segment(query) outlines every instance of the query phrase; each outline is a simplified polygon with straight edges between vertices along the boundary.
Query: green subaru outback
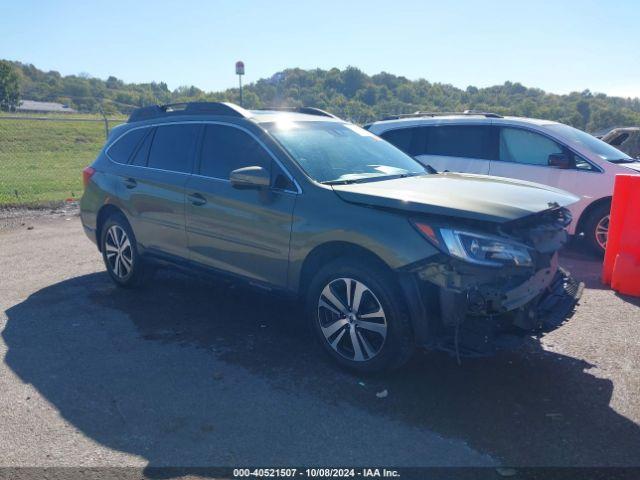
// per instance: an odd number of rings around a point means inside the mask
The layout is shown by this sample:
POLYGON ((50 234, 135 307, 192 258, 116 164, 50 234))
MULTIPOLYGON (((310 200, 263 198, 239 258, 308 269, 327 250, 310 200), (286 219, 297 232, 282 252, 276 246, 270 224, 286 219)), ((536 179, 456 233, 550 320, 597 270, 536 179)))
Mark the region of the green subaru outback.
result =
POLYGON ((366 130, 317 109, 249 111, 229 103, 190 103, 135 109, 127 123, 115 128, 95 162, 84 170, 85 191, 81 203, 81 220, 88 237, 97 244, 111 279, 119 286, 132 287, 150 279, 157 266, 175 265, 226 277, 293 296, 304 303, 305 318, 328 354, 344 366, 360 371, 375 371, 402 366, 417 346, 447 350, 458 355, 486 355, 560 326, 567 318, 582 290, 558 265, 558 251, 568 239, 564 228, 572 220, 565 206, 578 200, 566 192, 533 183, 466 174, 437 173, 366 130))

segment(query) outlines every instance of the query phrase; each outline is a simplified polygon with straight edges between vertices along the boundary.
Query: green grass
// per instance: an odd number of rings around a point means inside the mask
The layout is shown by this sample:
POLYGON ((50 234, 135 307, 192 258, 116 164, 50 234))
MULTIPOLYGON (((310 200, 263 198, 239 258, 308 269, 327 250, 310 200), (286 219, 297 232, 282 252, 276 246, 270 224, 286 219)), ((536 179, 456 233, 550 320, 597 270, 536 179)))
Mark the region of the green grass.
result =
MULTIPOLYGON (((105 141, 104 124, 100 122, 20 120, 0 118, 0 205, 25 205, 42 204, 80 197, 82 193, 81 171, 87 165, 93 162, 105 141)), ((65 118, 97 118, 91 115, 73 115, 65 118)), ((111 127, 118 122, 110 122, 111 127)))

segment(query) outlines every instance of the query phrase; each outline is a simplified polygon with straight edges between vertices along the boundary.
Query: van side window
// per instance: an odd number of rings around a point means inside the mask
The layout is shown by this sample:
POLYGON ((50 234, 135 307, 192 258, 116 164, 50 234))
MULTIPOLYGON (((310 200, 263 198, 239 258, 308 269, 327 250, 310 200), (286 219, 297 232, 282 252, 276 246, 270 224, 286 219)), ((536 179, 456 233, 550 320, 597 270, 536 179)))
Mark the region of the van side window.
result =
POLYGON ((540 134, 526 130, 513 128, 502 128, 500 132, 499 153, 499 159, 503 161, 525 164, 536 165, 549 165, 549 155, 556 154, 563 154, 564 150, 558 143, 540 134))
POLYGON ((164 125, 157 127, 152 143, 148 163, 149 167, 163 170, 186 173, 191 172, 191 164, 193 157, 200 126, 192 124, 175 124, 173 125, 164 125))
POLYGON ((382 138, 406 153, 412 156, 412 145, 413 133, 415 129, 411 128, 398 128, 400 129, 395 129, 384 132, 381 135, 381 139, 382 138))
POLYGON ((256 140, 245 132, 237 128, 221 125, 207 125, 202 143, 199 175, 215 178, 228 180, 231 171, 248 166, 260 166, 270 171, 272 158, 256 140))
POLYGON ((127 132, 109 147, 107 151, 108 156, 115 162, 125 164, 129 161, 134 151, 147 132, 147 129, 138 128, 127 132))
POLYGON ((426 144, 426 151, 428 155, 435 155, 468 158, 486 159, 489 160, 495 158, 492 142, 491 127, 487 125, 485 126, 459 125, 461 126, 444 126, 430 127, 428 133, 426 144))

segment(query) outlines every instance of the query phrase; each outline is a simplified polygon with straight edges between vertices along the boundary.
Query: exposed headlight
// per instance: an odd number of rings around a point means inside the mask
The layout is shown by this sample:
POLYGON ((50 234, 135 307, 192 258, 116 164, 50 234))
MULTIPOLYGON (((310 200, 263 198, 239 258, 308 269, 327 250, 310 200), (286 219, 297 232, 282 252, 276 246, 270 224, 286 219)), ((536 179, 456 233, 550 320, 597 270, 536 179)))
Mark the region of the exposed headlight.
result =
POLYGON ((435 228, 420 222, 413 222, 414 225, 423 236, 437 247, 451 255, 471 263, 497 267, 506 265, 527 267, 533 265, 529 247, 523 244, 507 240, 499 237, 447 228, 435 228))

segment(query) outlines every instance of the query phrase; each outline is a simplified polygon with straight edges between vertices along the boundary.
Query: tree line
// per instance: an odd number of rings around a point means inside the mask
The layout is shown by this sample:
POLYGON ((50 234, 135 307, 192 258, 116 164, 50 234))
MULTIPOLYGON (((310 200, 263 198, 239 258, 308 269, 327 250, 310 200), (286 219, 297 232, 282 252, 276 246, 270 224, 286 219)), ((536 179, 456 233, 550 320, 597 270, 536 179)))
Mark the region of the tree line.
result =
MULTIPOLYGON (((245 86, 243 90, 243 99, 245 108, 265 108, 277 106, 311 106, 323 109, 358 123, 365 123, 390 115, 420 111, 455 112, 475 110, 511 115, 542 118, 559 121, 591 132, 616 126, 640 125, 640 99, 613 97, 587 90, 563 95, 548 93, 540 89, 526 87, 519 83, 507 81, 502 85, 480 88, 472 86, 462 89, 446 84, 430 82, 424 79, 414 80, 384 72, 369 76, 354 66, 343 69, 288 69, 245 86)), ((227 101, 239 103, 239 90, 235 88, 217 92, 206 92, 194 86, 183 86, 170 90, 165 82, 127 83, 113 76, 103 80, 84 74, 63 76, 57 71, 45 72, 30 64, 0 60, 0 109, 9 110, 16 108, 20 98, 63 103, 83 112, 128 113, 134 108, 151 104, 193 101, 227 101)))

